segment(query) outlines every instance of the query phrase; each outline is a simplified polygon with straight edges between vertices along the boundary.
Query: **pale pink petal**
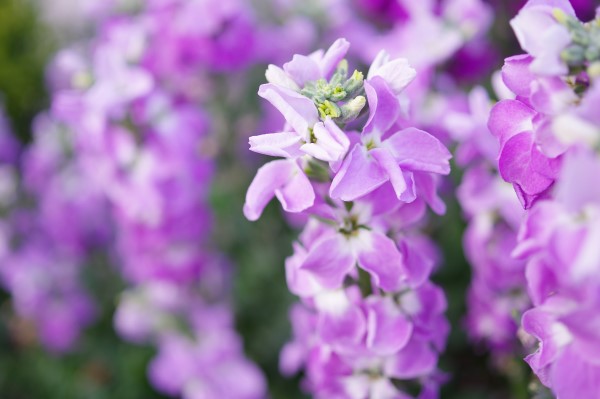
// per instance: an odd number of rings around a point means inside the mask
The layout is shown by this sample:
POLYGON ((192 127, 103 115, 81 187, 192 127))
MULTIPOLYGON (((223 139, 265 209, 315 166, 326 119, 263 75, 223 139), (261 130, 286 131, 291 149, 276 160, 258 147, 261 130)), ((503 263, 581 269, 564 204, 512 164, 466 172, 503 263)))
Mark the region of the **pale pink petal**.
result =
POLYGON ((417 378, 429 374, 435 370, 438 358, 438 354, 434 351, 429 343, 414 339, 412 339, 404 348, 393 357, 389 359, 384 366, 386 375, 397 378, 404 379, 417 378))
POLYGON ((344 58, 351 44, 345 39, 341 38, 335 41, 326 52, 322 58, 319 63, 321 75, 320 77, 322 77, 329 81, 332 75, 340 61, 344 58))
POLYGON ((300 146, 300 138, 296 132, 281 132, 279 133, 271 133, 254 136, 249 137, 250 150, 261 154, 288 158, 300 155, 301 154, 299 150, 300 146))
POLYGON ((390 238, 379 232, 362 230, 357 237, 353 239, 352 243, 355 249, 360 267, 370 273, 376 285, 386 291, 393 291, 398 289, 406 274, 402 256, 395 244, 390 238))
POLYGON ((350 143, 348 138, 342 130, 328 117, 325 122, 319 122, 314 125, 313 133, 316 139, 316 143, 310 143, 304 144, 301 148, 304 152, 318 159, 328 162, 336 162, 341 161, 346 154, 350 143))
POLYGON ((387 174, 393 187, 397 197, 400 198, 407 189, 407 184, 401 169, 398 165, 398 163, 388 149, 382 148, 375 148, 368 153, 377 161, 379 165, 387 174))
POLYGON ((488 127, 491 133, 499 139, 501 147, 512 137, 520 133, 533 130, 533 118, 536 114, 536 111, 520 101, 514 100, 502 100, 492 108, 488 122, 488 127))
POLYGON ((314 104, 310 99, 299 94, 291 90, 276 86, 272 84, 262 84, 259 89, 258 94, 270 102, 273 106, 279 110, 286 120, 292 127, 300 137, 306 141, 310 141, 310 134, 309 130, 318 120, 318 111, 314 104))
POLYGON ((341 287, 345 277, 355 265, 355 260, 351 253, 347 242, 344 237, 338 234, 324 239, 314 246, 309 252, 306 258, 300 267, 301 270, 309 271, 319 283, 326 288, 333 289, 341 287))
POLYGON ((505 59, 505 63, 502 69, 502 79, 507 87, 514 93, 519 96, 529 97, 531 90, 531 84, 534 80, 536 78, 534 74, 530 72, 529 68, 533 58, 529 55, 517 55, 505 59))
POLYGON ((291 61, 283 65, 283 69, 295 82, 300 88, 304 87, 307 82, 315 81, 322 77, 318 63, 310 57, 296 54, 293 57, 291 61))
POLYGON ((373 297, 377 299, 368 304, 368 311, 367 315, 368 325, 368 329, 366 341, 367 348, 373 353, 382 356, 393 355, 404 347, 408 342, 412 333, 413 325, 401 311, 391 297, 373 297))
POLYGON ((311 206, 314 202, 315 195, 311 183, 293 160, 276 160, 262 166, 258 171, 254 179, 248 189, 244 206, 244 214, 248 219, 253 221, 259 218, 263 210, 270 200, 276 195, 281 202, 285 210, 289 212, 299 212, 311 206))
POLYGON ((330 194, 332 198, 338 198, 344 201, 352 201, 364 195, 369 193, 386 182, 388 178, 383 170, 374 159, 370 158, 362 145, 357 144, 349 154, 344 161, 341 168, 334 178, 331 185, 330 194))
POLYGON ((390 137, 383 144, 388 147, 400 166, 413 171, 421 171, 442 174, 448 174, 450 170, 449 162, 451 155, 447 149, 438 139, 426 132, 412 127, 401 130, 390 137))
POLYGON ((287 212, 295 213, 304 211, 313 205, 315 200, 315 194, 311 182, 301 169, 294 163, 295 168, 290 179, 287 182, 287 183, 275 191, 276 196, 282 204, 283 209, 287 212))
POLYGON ((364 86, 369 106, 369 117, 363 130, 363 136, 374 132, 379 137, 389 130, 398 119, 400 115, 400 106, 397 98, 385 81, 380 77, 377 76, 369 81, 364 83, 364 86))

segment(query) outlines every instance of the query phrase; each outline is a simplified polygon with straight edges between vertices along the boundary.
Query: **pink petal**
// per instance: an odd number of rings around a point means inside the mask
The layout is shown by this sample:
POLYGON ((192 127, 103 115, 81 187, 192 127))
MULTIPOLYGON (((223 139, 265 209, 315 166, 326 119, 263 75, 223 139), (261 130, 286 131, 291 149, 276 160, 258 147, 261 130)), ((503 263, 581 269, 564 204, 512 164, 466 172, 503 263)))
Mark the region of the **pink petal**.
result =
POLYGON ((382 148, 375 148, 368 153, 377 161, 379 165, 387 174, 393 187, 397 197, 400 198, 407 188, 407 184, 401 169, 389 150, 382 148))
POLYGON ((249 138, 250 150, 261 154, 289 158, 299 155, 300 138, 296 132, 281 132, 279 133, 272 133, 253 136, 249 138))
POLYGON ((597 396, 600 391, 600 366, 590 362, 585 355, 579 354, 569 347, 560 357, 553 366, 550 373, 553 390, 557 397, 563 399, 571 399, 592 398, 597 396))
POLYGON ((285 210, 291 212, 299 212, 311 206, 314 202, 315 195, 311 183, 293 160, 276 160, 262 166, 258 171, 254 179, 248 189, 244 206, 244 214, 248 219, 253 221, 258 219, 268 202, 276 195, 281 202, 285 210))
POLYGON ((447 149, 438 139, 426 132, 412 127, 401 130, 390 137, 383 144, 389 148, 401 167, 415 171, 420 171, 443 174, 448 174, 450 170, 449 162, 451 155, 447 149))
POLYGON ((357 255, 359 265, 365 270, 370 273, 376 285, 386 291, 393 291, 397 289, 402 281, 406 274, 402 256, 395 244, 390 238, 381 233, 373 231, 361 231, 358 236, 353 241, 357 255))
POLYGON ((366 342, 367 348, 373 353, 380 356, 393 355, 404 347, 408 342, 412 333, 413 325, 399 309, 391 297, 381 297, 374 301, 368 305, 368 330, 366 342))
POLYGON ((319 76, 329 80, 332 75, 340 61, 344 58, 351 44, 345 39, 341 38, 335 41, 326 52, 323 57, 319 62, 320 66, 321 76, 319 76))
POLYGON ((436 368, 438 354, 433 350, 428 342, 422 342, 413 338, 405 347, 386 363, 384 367, 386 375, 397 378, 406 379, 415 378, 429 374, 436 368))
POLYGON ((546 176, 552 175, 553 169, 549 162, 545 164, 546 168, 542 170, 543 162, 535 156, 540 152, 534 146, 532 134, 528 132, 516 134, 507 141, 502 149, 499 159, 499 168, 502 178, 516 185, 522 189, 527 195, 537 195, 542 193, 552 184, 554 180, 546 176))
POLYGON ((326 121, 314 124, 313 132, 316 139, 316 143, 310 143, 302 145, 301 149, 308 154, 318 159, 328 162, 337 162, 342 160, 346 154, 348 150, 350 142, 346 135, 335 123, 331 118, 327 117, 326 121))
POLYGON ((417 195, 425 200, 425 201, 436 214, 440 215, 444 214, 446 210, 446 206, 437 193, 438 176, 427 173, 414 172, 413 176, 417 190, 417 195))
POLYGON ((301 88, 308 82, 315 81, 322 77, 318 64, 314 60, 307 56, 295 54, 291 61, 283 65, 284 70, 301 88))
POLYGON ((295 169, 287 183, 275 191, 276 196, 282 204, 283 209, 287 212, 295 213, 304 211, 313 205, 315 200, 315 194, 311 182, 301 169, 294 162, 295 169))
POLYGON ((341 168, 334 178, 331 185, 330 192, 331 197, 345 201, 352 201, 374 190, 388 180, 384 170, 380 167, 376 161, 368 156, 366 150, 362 145, 357 144, 349 154, 344 161, 341 168))
POLYGON ((310 99, 299 94, 291 90, 276 86, 272 84, 264 84, 260 86, 258 94, 270 102, 273 106, 279 110, 286 120, 292 127, 300 137, 308 142, 310 137, 309 129, 318 121, 318 111, 314 104, 310 99))
POLYGON ((330 289, 340 288, 345 277, 355 265, 355 260, 350 251, 348 243, 343 236, 336 234, 336 235, 323 239, 310 250, 306 258, 300 267, 303 270, 310 271, 316 280, 324 287, 330 289))
POLYGON ((321 313, 318 325, 319 334, 324 343, 331 345, 336 351, 341 352, 346 351, 351 352, 356 350, 362 342, 366 329, 366 322, 365 317, 362 311, 355 307, 350 307, 341 314, 321 313))
POLYGON ((370 111, 368 120, 363 130, 363 135, 375 131, 380 135, 382 135, 391 128, 398 119, 400 115, 400 108, 398 100, 395 95, 382 77, 377 76, 364 83, 364 86, 368 101, 370 111))
POLYGON ((488 122, 488 127, 491 133, 498 138, 502 148, 509 139, 519 133, 533 130, 533 117, 537 114, 534 110, 520 101, 514 100, 502 100, 492 108, 488 122))
POLYGON ((519 96, 529 97, 531 89, 531 82, 535 79, 535 75, 529 71, 529 67, 532 61, 532 57, 529 55, 517 55, 505 59, 505 63, 502 69, 502 78, 506 86, 514 93, 519 96))
POLYGON ((526 357, 527 362, 538 376, 543 377, 545 374, 545 368, 554 362, 559 353, 560 345, 564 331, 559 327, 554 327, 557 325, 552 315, 540 308, 534 308, 524 313, 522 319, 522 324, 524 331, 538 339, 540 343, 536 352, 526 357))

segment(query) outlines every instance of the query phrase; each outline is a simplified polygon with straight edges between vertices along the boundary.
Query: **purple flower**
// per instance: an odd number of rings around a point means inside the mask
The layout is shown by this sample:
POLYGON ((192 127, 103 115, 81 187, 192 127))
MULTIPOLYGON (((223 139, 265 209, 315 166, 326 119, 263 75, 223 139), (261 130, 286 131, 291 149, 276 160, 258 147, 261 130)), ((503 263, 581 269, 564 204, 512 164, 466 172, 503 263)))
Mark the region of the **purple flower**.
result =
POLYGON ((345 56, 351 44, 344 39, 337 39, 326 52, 319 50, 307 56, 295 54, 291 61, 283 65, 283 69, 271 64, 266 73, 266 77, 269 83, 279 87, 298 91, 304 87, 307 83, 316 81, 320 79, 329 80, 339 63, 345 56))
POLYGON ((498 143, 490 133, 487 127, 488 119, 492 104, 484 88, 480 87, 476 87, 468 94, 468 110, 451 109, 446 114, 443 121, 444 128, 448 130, 452 138, 458 142, 459 146, 456 151, 456 160, 462 166, 466 166, 470 163, 482 158, 490 162, 494 162, 497 158, 498 150, 498 143))
POLYGON ((5 257, 0 271, 4 287, 12 294, 15 310, 21 317, 33 321, 38 329, 39 339, 48 349, 59 352, 67 351, 73 348, 82 330, 94 320, 96 312, 95 305, 80 283, 80 260, 54 251, 49 244, 31 237, 29 243, 5 257))
POLYGON ((284 158, 272 161, 259 169, 247 192, 244 213, 249 220, 256 220, 268 202, 276 195, 286 212, 303 212, 306 226, 285 265, 288 288, 305 303, 293 309, 294 340, 284 347, 281 356, 281 370, 288 375, 305 369, 305 388, 317 398, 408 397, 392 383, 397 379, 419 379, 423 386, 422 398, 437 396, 439 381, 436 365, 439 352, 443 350, 449 326, 443 315, 446 305, 442 292, 427 281, 438 260, 438 253, 432 243, 417 232, 428 206, 441 214, 445 208, 437 193, 437 175, 449 174, 450 153, 437 138, 413 126, 408 117, 408 98, 405 90, 417 74, 405 58, 392 60, 385 51, 380 52, 371 66, 366 81, 358 70, 348 79, 345 55, 350 44, 341 38, 327 51, 305 56, 297 55, 281 69, 271 65, 267 71, 268 84, 261 86, 258 94, 268 100, 286 118, 284 132, 250 137, 251 151, 284 158), (364 106, 369 108, 368 118, 359 117, 364 106))
MULTIPOLYGON (((376 77, 365 83, 365 89, 369 100, 370 112, 369 119, 361 134, 361 142, 356 144, 347 157, 332 182, 330 193, 333 198, 339 198, 345 201, 351 201, 366 195, 385 183, 390 182, 398 198, 406 202, 411 202, 416 198, 419 182, 418 173, 428 173, 445 174, 449 173, 449 160, 451 156, 445 147, 434 137, 425 132, 415 128, 406 128, 398 131, 393 127, 399 116, 400 110, 394 94, 383 79, 376 77)), ((439 207, 435 211, 443 211, 439 207)))
POLYGON ((328 116, 324 122, 319 122, 318 112, 312 100, 299 94, 283 89, 271 84, 260 86, 259 95, 272 103, 282 114, 288 122, 292 132, 273 133, 250 137, 250 149, 255 152, 261 153, 266 155, 293 158, 307 154, 323 161, 334 163, 341 161, 346 154, 349 146, 349 140, 343 131, 328 116))
POLYGON ((250 220, 257 220, 265 207, 275 195, 281 203, 284 209, 289 212, 300 212, 305 210, 313 205, 315 198, 315 194, 312 185, 296 160, 290 159, 288 160, 279 160, 273 161, 261 167, 247 191, 246 200, 244 207, 244 215, 250 220))
POLYGON ((569 1, 565 0, 542 1, 538 0, 529 0, 516 17, 511 20, 511 25, 517 37, 522 48, 534 58, 530 66, 532 72, 541 75, 565 75, 569 69, 561 57, 561 53, 571 42, 571 36, 568 30, 555 18, 555 9, 573 17, 575 13, 569 1))
POLYGON ((5 163, 15 163, 17 159, 20 152, 20 146, 13 134, 3 108, 0 103, 0 162, 5 163))
POLYGON ((559 160, 548 158, 542 154, 534 141, 533 132, 533 119, 536 113, 532 108, 517 100, 503 100, 496 104, 490 114, 488 126, 492 134, 498 138, 500 143, 499 171, 504 179, 513 184, 521 202, 525 208, 529 208, 538 197, 543 196, 546 191, 553 183, 556 176, 559 160))
POLYGON ((239 337, 226 329, 214 329, 201 332, 201 338, 196 341, 192 340, 184 335, 166 335, 161 338, 158 344, 159 348, 158 354, 150 364, 149 373, 149 378, 160 391, 174 396, 181 394, 182 398, 191 399, 226 397, 234 399, 259 399, 265 396, 265 381, 256 366, 239 355, 240 348, 239 337))
POLYGON ((525 331, 531 334, 540 341, 540 347, 536 352, 528 356, 526 360, 544 384, 552 389, 556 395, 562 398, 575 398, 592 396, 599 390, 598 379, 600 369, 595 358, 597 343, 590 347, 579 347, 577 340, 550 307, 543 307, 530 310, 523 317, 523 327, 525 331))
POLYGON ((311 243, 307 250, 305 259, 298 265, 298 274, 305 273, 324 289, 334 289, 341 286, 346 276, 354 271, 356 262, 363 269, 370 273, 376 286, 388 291, 397 290, 402 282, 407 277, 401 254, 392 240, 381 233, 358 228, 354 230, 352 224, 358 225, 363 224, 368 225, 369 221, 356 214, 349 214, 344 221, 339 233, 327 229, 321 238, 311 243))

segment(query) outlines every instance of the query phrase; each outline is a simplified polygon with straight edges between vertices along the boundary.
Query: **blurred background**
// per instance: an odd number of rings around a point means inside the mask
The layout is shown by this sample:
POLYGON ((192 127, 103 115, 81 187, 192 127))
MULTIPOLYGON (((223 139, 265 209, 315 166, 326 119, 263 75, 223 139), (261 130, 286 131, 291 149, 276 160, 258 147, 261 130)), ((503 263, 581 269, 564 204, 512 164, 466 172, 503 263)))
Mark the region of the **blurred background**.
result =
MULTIPOLYGON (((71 238, 63 231, 55 234, 34 257, 10 257, 29 240, 37 240, 47 226, 37 220, 48 216, 43 209, 54 206, 49 192, 64 190, 44 175, 45 162, 44 131, 42 114, 71 107, 71 115, 79 113, 77 106, 53 95, 62 88, 52 70, 61 49, 95 49, 109 25, 143 12, 144 1, 120 2, 61 0, 0 0, 0 99, 3 152, 16 148, 11 154, 1 156, 3 165, 10 165, 10 178, 1 176, 2 224, 3 290, 0 297, 0 399, 82 398, 97 399, 140 399, 164 397, 149 383, 147 366, 158 350, 150 341, 141 344, 123 339, 115 329, 115 314, 125 292, 140 278, 122 270, 122 242, 115 244, 123 224, 121 215, 104 218, 103 203, 79 210, 72 204, 48 222, 67 230, 77 222, 65 217, 72 211, 82 218, 100 217, 108 232, 101 245, 88 249, 77 271, 77 291, 66 302, 90 301, 94 309, 64 346, 42 336, 40 322, 44 315, 60 323, 66 316, 54 313, 48 298, 34 297, 52 279, 63 282, 73 278, 70 272, 53 268, 63 258, 48 255, 71 238), (26 277, 39 272, 27 262, 45 263, 35 283, 17 274, 20 267, 26 277), (43 191, 35 188, 34 179, 46 180, 43 191), (27 312, 36 300, 36 312, 27 312)), ((290 337, 288 309, 296 300, 286 287, 284 261, 292 252, 291 244, 298 234, 283 217, 276 202, 269 205, 261 220, 250 224, 242 215, 245 192, 255 172, 264 160, 247 152, 247 136, 268 130, 281 122, 268 113, 256 94, 268 63, 283 64, 296 52, 305 53, 328 46, 334 37, 344 35, 344 13, 335 13, 338 1, 225 1, 224 14, 240 6, 243 23, 233 19, 223 22, 219 29, 237 28, 241 31, 223 39, 227 54, 193 66, 203 71, 185 71, 201 80, 200 95, 185 93, 191 104, 200 103, 210 122, 202 147, 212 160, 211 177, 203 187, 211 217, 197 221, 211 226, 201 244, 226 258, 231 270, 227 302, 232 305, 235 327, 241 336, 244 353, 265 372, 271 398, 292 399, 305 397, 300 386, 301 376, 286 379, 278 371, 279 350, 290 337), (247 37, 244 29, 250 29, 261 46, 235 42, 236 38, 247 37)), ((448 213, 431 224, 430 232, 441 248, 444 262, 433 278, 446 291, 452 331, 440 367, 450 376, 441 397, 461 399, 529 398, 530 372, 518 353, 493 362, 483 345, 468 340, 464 329, 466 308, 465 295, 472 275, 461 248, 465 222, 452 193, 462 176, 456 167, 445 191, 448 213)), ((472 25, 477 31, 448 54, 427 62, 431 71, 450 76, 458 91, 468 92, 477 82, 491 91, 491 74, 502 66, 503 57, 520 52, 507 22, 522 5, 521 1, 483 1, 493 17, 487 27, 472 25)), ((344 12, 362 21, 351 39, 360 47, 362 31, 384 32, 405 17, 394 14, 394 0, 350 0, 342 2, 344 12)), ((170 89, 183 91, 192 86, 191 80, 173 82, 166 62, 156 74, 170 89)), ((186 23, 206 27, 216 16, 206 13, 210 7, 190 16, 186 23)), ((158 60, 169 55, 168 42, 153 41, 158 60)), ((364 65, 371 54, 356 54, 354 63, 364 65)), ((214 56, 191 52, 180 59, 214 56)), ((69 152, 78 151, 78 145, 62 144, 69 152)), ((587 2, 581 12, 592 13, 594 9, 587 2)), ((131 192, 125 194, 126 203, 135 195, 131 192)), ((57 327, 59 335, 72 334, 57 327)), ((135 33, 124 32, 125 40, 135 33)), ((183 46, 203 46, 192 42, 183 46)), ((69 307, 68 314, 79 311, 69 307)))

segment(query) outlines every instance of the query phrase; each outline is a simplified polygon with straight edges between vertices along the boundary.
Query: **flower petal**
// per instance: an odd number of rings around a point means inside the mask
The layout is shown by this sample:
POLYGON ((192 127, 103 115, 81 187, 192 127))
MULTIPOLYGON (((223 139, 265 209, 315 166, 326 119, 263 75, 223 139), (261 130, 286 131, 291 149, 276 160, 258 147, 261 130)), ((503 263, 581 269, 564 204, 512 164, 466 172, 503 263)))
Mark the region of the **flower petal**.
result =
POLYGON ((334 178, 331 185, 330 192, 331 197, 345 201, 352 201, 364 195, 369 193, 386 182, 388 178, 378 163, 367 155, 366 150, 362 145, 357 144, 346 158, 339 171, 334 178))
POLYGON ((314 104, 310 99, 299 94, 291 90, 280 87, 273 84, 262 84, 259 89, 258 94, 270 102, 274 107, 278 109, 287 121, 302 139, 309 141, 310 137, 309 128, 312 128, 314 124, 318 122, 318 112, 314 104))
POLYGON ((403 58, 398 58, 391 61, 389 59, 389 55, 383 50, 381 50, 376 57, 372 64, 367 76, 369 81, 376 76, 382 77, 387 83, 393 92, 397 95, 401 93, 406 86, 408 86, 416 76, 416 71, 410 65, 407 59, 403 58))
POLYGON ((283 65, 283 69, 295 82, 300 87, 304 87, 307 82, 315 81, 322 77, 319 66, 315 60, 310 57, 297 54, 293 56, 292 60, 283 65))
POLYGON ((329 81, 332 75, 340 61, 344 58, 351 44, 344 38, 340 38, 335 41, 326 52, 322 58, 319 63, 321 75, 320 77, 322 77, 329 81))
POLYGON ((347 241, 341 236, 337 234, 323 239, 310 250, 306 258, 300 267, 301 270, 310 271, 316 280, 324 287, 330 289, 335 289, 341 287, 345 277, 355 265, 355 260, 350 251, 347 241))
POLYGON ((362 230, 357 237, 352 240, 352 244, 356 253, 359 265, 371 275, 376 285, 386 291, 393 291, 397 289, 402 281, 406 276, 406 273, 402 256, 395 244, 390 238, 379 232, 362 230))
POLYGON ((368 120, 363 130, 363 136, 369 133, 375 132, 380 136, 390 129, 400 116, 400 106, 396 96, 382 77, 377 76, 372 79, 364 83, 364 88, 366 93, 370 111, 368 120))
POLYGON ((531 132, 524 132, 516 135, 510 138, 505 144, 500 154, 499 161, 499 170, 503 179, 514 184, 526 194, 532 196, 536 196, 541 194, 552 185, 554 179, 547 176, 554 174, 551 163, 544 157, 539 152, 534 145, 531 132), (546 168, 542 169, 543 163, 538 155, 546 160, 546 168))
POLYGON ((368 311, 367 315, 368 327, 366 342, 367 348, 373 353, 380 356, 392 355, 403 348, 408 342, 412 333, 413 325, 399 309, 391 297, 372 297, 377 299, 368 304, 368 311))
POLYGON ((313 133, 316 139, 316 143, 310 143, 302 145, 301 149, 308 154, 318 159, 328 162, 337 162, 343 159, 347 152, 350 142, 348 138, 342 130, 328 117, 324 123, 320 122, 315 124, 313 129, 313 133))
POLYGON ((296 83, 285 71, 277 66, 270 64, 267 69, 265 76, 268 82, 277 86, 279 86, 295 91, 300 91, 300 87, 296 83))
POLYGON ((400 198, 407 189, 407 184, 401 169, 398 165, 398 163, 388 149, 382 148, 375 148, 368 153, 377 161, 379 165, 387 174, 396 194, 397 198, 400 198))
POLYGON ((421 171, 442 174, 448 174, 450 170, 449 162, 451 155, 447 149, 438 139, 426 132, 412 127, 399 131, 384 141, 384 145, 389 148, 401 167, 414 171, 421 171))
POLYGON ((318 328, 319 335, 323 342, 333 347, 336 352, 354 352, 362 343, 366 328, 366 322, 365 317, 362 311, 355 307, 348 307, 345 311, 340 314, 324 312, 320 313, 318 328))
POLYGON ((533 130, 533 117, 537 114, 534 110, 522 102, 515 100, 502 100, 492 108, 488 122, 488 127, 491 132, 499 141, 502 148, 508 140, 515 135, 524 132, 533 130))
POLYGON ((389 359, 384 366, 386 375, 397 378, 406 379, 415 378, 429 374, 435 369, 437 362, 438 354, 432 349, 430 344, 413 338, 404 348, 393 357, 389 359))
POLYGON ((530 55, 517 55, 505 59, 505 63, 502 69, 502 79, 507 87, 518 96, 529 97, 531 90, 531 83, 535 80, 535 75, 528 70, 533 59, 530 55))
POLYGON ((295 213, 304 211, 313 205, 315 200, 315 194, 311 182, 301 169, 294 162, 295 168, 291 177, 287 182, 287 183, 275 191, 276 196, 282 204, 283 209, 287 212, 295 213))
POLYGON ((299 155, 300 142, 300 138, 296 132, 280 132, 278 133, 271 133, 254 136, 249 137, 250 150, 261 154, 289 158, 299 155))
POLYGON ((264 165, 258 170, 254 179, 248 189, 244 206, 244 214, 248 219, 253 221, 258 219, 268 202, 276 195, 282 204, 285 210, 289 212, 299 212, 308 208, 314 203, 315 194, 310 182, 294 161, 290 160, 275 160, 264 165))

